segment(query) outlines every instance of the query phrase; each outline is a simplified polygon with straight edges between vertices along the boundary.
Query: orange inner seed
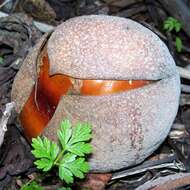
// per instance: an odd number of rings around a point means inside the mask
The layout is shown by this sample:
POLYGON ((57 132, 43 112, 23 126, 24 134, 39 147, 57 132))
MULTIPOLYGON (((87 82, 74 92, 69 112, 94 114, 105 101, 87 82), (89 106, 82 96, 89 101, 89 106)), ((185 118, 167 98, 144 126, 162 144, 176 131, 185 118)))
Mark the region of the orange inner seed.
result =
MULTIPOLYGON (((20 115, 20 119, 25 132, 26 136, 30 139, 37 136, 41 134, 42 130, 45 128, 49 121, 52 117, 60 100, 61 96, 66 94, 74 88, 70 79, 74 78, 61 74, 57 74, 50 76, 49 73, 49 63, 47 53, 42 60, 43 63, 40 69, 39 77, 37 87, 37 93, 34 88, 29 98, 23 108, 20 115), (35 98, 35 93, 36 95, 36 101, 35 98)), ((82 80, 82 85, 80 89, 80 95, 92 95, 96 96, 101 95, 105 95, 122 92, 123 91, 130 90, 141 87, 150 83, 150 81, 144 80, 129 80, 125 81, 119 80, 82 80)))

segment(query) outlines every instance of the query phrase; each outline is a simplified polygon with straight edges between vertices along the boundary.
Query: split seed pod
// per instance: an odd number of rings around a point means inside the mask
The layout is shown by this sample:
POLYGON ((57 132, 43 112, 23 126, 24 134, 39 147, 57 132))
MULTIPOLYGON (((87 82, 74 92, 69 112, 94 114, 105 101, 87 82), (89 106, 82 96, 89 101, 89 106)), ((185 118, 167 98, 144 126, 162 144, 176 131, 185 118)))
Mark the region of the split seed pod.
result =
POLYGON ((164 43, 152 32, 143 26, 129 19, 110 16, 104 16, 93 15, 73 18, 65 22, 56 28, 50 37, 44 36, 29 54, 25 60, 14 81, 12 92, 12 100, 16 102, 16 110, 20 114, 20 118, 26 134, 29 138, 41 134, 46 135, 49 139, 57 140, 56 134, 62 120, 66 118, 75 123, 78 121, 91 123, 93 127, 93 138, 92 143, 94 148, 92 156, 89 159, 92 171, 105 172, 111 171, 130 166, 141 162, 155 150, 163 141, 166 137, 169 131, 177 112, 180 92, 180 82, 178 73, 173 59, 164 43))

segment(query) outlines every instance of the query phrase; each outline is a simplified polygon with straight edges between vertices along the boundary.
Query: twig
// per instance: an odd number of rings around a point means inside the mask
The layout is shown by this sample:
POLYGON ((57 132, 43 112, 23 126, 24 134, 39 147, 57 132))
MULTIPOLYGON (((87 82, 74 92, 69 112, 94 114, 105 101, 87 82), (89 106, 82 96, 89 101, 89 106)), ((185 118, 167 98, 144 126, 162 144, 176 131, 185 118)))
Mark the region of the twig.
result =
POLYGON ((190 93, 190 85, 181 84, 181 91, 185 93, 190 93))
POLYGON ((185 136, 186 132, 185 130, 173 130, 171 131, 170 131, 169 135, 170 139, 174 140, 175 139, 176 140, 181 138, 185 136))
POLYGON ((184 68, 179 66, 177 66, 179 73, 181 78, 184 78, 190 80, 190 70, 184 68))
POLYGON ((190 103, 190 98, 189 94, 186 94, 182 93, 180 97, 180 106, 183 106, 188 105, 189 107, 190 103))
POLYGON ((90 12, 91 14, 95 14, 96 12, 97 11, 104 8, 109 6, 113 4, 114 3, 119 2, 117 1, 122 1, 120 0, 112 0, 108 2, 106 2, 103 4, 97 7, 90 12))
POLYGON ((0 147, 1 145, 2 144, 4 139, 4 135, 7 130, 7 124, 9 119, 11 115, 11 112, 15 106, 15 103, 13 102, 11 102, 9 103, 6 104, 5 112, 4 110, 3 115, 0 121, 0 147))
POLYGON ((190 171, 190 169, 189 160, 187 159, 186 158, 176 144, 176 141, 171 140, 173 139, 168 138, 168 142, 172 149, 174 149, 176 154, 178 158, 178 160, 180 160, 183 164, 185 168, 186 171, 190 171))
POLYGON ((172 168, 177 169, 184 170, 182 164, 173 162, 175 161, 175 155, 168 157, 161 160, 157 160, 151 161, 153 160, 146 161, 142 164, 138 166, 134 167, 130 169, 127 169, 120 172, 113 173, 112 177, 112 181, 113 180, 137 174, 144 172, 148 170, 154 169, 167 168, 172 168))
POLYGON ((178 60, 176 61, 178 61, 180 66, 185 66, 185 68, 190 69, 190 59, 188 58, 189 57, 183 54, 179 54, 178 56, 178 60))
POLYGON ((1 4, 0 5, 0 9, 6 5, 8 3, 12 1, 10 0, 6 0, 1 4))
POLYGON ((177 173, 179 174, 175 174, 163 177, 160 177, 154 180, 146 182, 146 183, 138 187, 136 190, 149 190, 147 189, 156 190, 173 190, 190 184, 190 173, 177 173))
POLYGON ((131 17, 135 15, 140 13, 141 12, 145 12, 147 9, 148 8, 144 5, 140 5, 142 6, 137 6, 139 7, 135 6, 128 9, 125 9, 117 13, 116 16, 123 17, 127 17, 125 18, 130 17, 131 17))

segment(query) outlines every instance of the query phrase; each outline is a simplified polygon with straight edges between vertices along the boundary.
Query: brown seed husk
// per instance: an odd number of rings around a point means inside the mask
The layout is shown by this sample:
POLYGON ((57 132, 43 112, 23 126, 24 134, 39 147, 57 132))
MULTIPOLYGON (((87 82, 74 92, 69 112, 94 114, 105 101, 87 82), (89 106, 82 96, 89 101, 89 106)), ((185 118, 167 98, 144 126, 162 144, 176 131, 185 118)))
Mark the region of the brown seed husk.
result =
MULTIPOLYGON (((94 149, 93 153, 90 158, 91 171, 100 172, 106 172, 115 170, 134 165, 141 162, 155 150, 163 141, 167 135, 177 112, 180 92, 180 85, 179 76, 174 61, 167 48, 159 38, 153 33, 141 25, 128 19, 119 18, 110 16, 85 16, 74 18, 60 25, 52 35, 49 40, 47 46, 48 53, 50 60, 51 74, 58 73, 67 74, 73 77, 83 78, 104 79, 118 79, 155 80, 155 82, 140 88, 125 92, 102 96, 93 96, 65 95, 61 99, 53 117, 44 131, 43 134, 52 139, 57 141, 57 130, 62 120, 67 118, 75 124, 79 121, 92 123, 93 129, 93 138, 92 142, 94 149)), ((40 45, 44 41, 44 37, 28 56, 20 70, 14 82, 12 94, 12 98, 17 104, 17 111, 20 112, 24 104, 27 100, 31 92, 35 79, 35 60, 40 50, 40 45)))
POLYGON ((15 110, 18 112, 16 113, 20 113, 24 105, 27 101, 31 93, 36 81, 37 77, 37 58, 41 48, 45 41, 47 41, 47 36, 49 35, 48 33, 44 35, 34 47, 35 48, 32 48, 24 61, 21 67, 14 80, 12 88, 11 97, 12 101, 13 101, 16 103, 15 110))

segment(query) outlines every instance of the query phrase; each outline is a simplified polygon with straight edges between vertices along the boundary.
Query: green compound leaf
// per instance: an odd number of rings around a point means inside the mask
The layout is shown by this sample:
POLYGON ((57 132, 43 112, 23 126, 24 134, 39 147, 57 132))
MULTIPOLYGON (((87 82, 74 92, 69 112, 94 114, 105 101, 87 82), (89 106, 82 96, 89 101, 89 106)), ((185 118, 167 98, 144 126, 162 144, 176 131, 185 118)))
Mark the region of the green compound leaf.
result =
POLYGON ((91 144, 82 142, 78 142, 80 143, 71 144, 73 145, 68 146, 67 150, 70 152, 79 156, 85 156, 85 154, 90 154, 92 152, 92 148, 91 144))
POLYGON ((73 128, 71 127, 71 123, 67 120, 65 120, 65 121, 61 123, 61 128, 62 129, 58 130, 58 137, 62 146, 64 150, 70 152, 79 156, 83 156, 92 152, 92 146, 88 143, 84 143, 92 138, 92 132, 91 127, 89 124, 85 123, 79 123, 73 128))
POLYGON ((63 121, 62 121, 60 129, 57 134, 63 149, 65 149, 66 144, 67 144, 70 139, 72 134, 72 130, 70 121, 69 120, 65 120, 63 121))
POLYGON ((88 163, 86 162, 84 158, 76 158, 76 155, 75 155, 71 153, 67 153, 63 158, 59 166, 59 175, 62 180, 65 180, 66 183, 73 183, 73 177, 75 176, 82 179, 83 177, 84 179, 84 173, 86 173, 88 172, 90 168, 88 163))
POLYGON ((73 161, 73 162, 68 164, 68 166, 70 170, 73 174, 74 175, 77 177, 82 179, 83 177, 84 179, 84 173, 87 173, 88 172, 90 168, 88 163, 86 162, 84 158, 79 158, 73 161))
POLYGON ((70 171, 66 168, 61 165, 59 167, 59 175, 60 179, 65 181, 67 184, 72 183, 73 183, 74 180, 72 172, 70 171))
POLYGON ((92 146, 88 142, 92 137, 92 131, 91 126, 87 123, 80 123, 76 124, 76 126, 72 128, 71 124, 69 120, 64 120, 61 124, 60 128, 57 133, 61 148, 60 151, 57 144, 49 140, 45 137, 39 137, 32 139, 32 145, 33 149, 32 151, 33 155, 38 159, 34 162, 38 169, 45 171, 49 171, 53 166, 59 166, 59 177, 67 183, 73 183, 75 177, 84 178, 84 174, 89 171, 89 164, 85 160, 84 155, 92 153, 92 146))
POLYGON ((40 159, 34 162, 38 169, 40 169, 44 171, 44 172, 49 171, 52 167, 54 163, 53 161, 45 158, 41 158, 43 159, 40 159))
POLYGON ((180 22, 176 19, 172 17, 168 17, 167 20, 164 21, 164 27, 163 25, 164 30, 168 31, 169 32, 173 31, 174 29, 177 33, 178 32, 180 31, 182 26, 180 22))
POLYGON ((69 142, 70 145, 76 143, 80 142, 89 141, 92 137, 92 132, 91 125, 87 123, 77 123, 73 130, 73 134, 69 142))
POLYGON ((177 22, 175 24, 175 31, 178 32, 180 31, 182 26, 181 23, 177 22))
POLYGON ((166 31, 171 32, 174 28, 174 24, 173 19, 169 18, 168 19, 164 21, 164 30, 168 30, 166 31))
POLYGON ((164 30, 167 30, 168 32, 170 25, 170 24, 165 22, 164 24, 164 28, 163 26, 164 30))
POLYGON ((52 142, 48 139, 46 137, 40 138, 42 137, 32 138, 32 146, 34 150, 31 151, 33 155, 37 158, 38 158, 38 160, 34 162, 38 169, 42 169, 43 171, 47 171, 51 169, 57 156, 59 152, 59 148, 56 143, 52 142))
POLYGON ((66 153, 68 154, 65 154, 61 162, 62 165, 62 163, 66 163, 73 162, 76 158, 77 156, 76 155, 71 153, 66 153))

